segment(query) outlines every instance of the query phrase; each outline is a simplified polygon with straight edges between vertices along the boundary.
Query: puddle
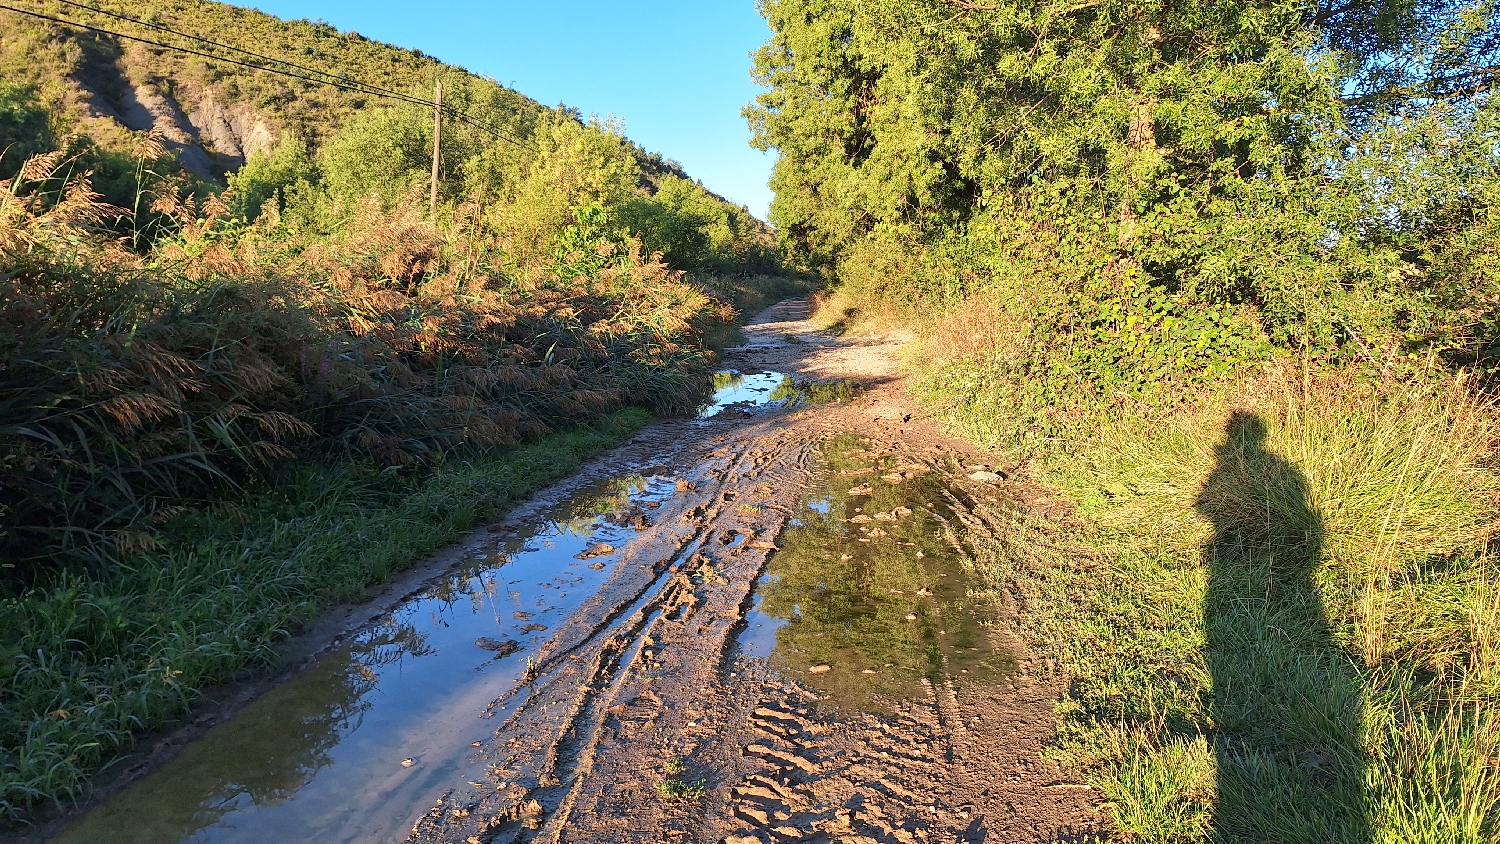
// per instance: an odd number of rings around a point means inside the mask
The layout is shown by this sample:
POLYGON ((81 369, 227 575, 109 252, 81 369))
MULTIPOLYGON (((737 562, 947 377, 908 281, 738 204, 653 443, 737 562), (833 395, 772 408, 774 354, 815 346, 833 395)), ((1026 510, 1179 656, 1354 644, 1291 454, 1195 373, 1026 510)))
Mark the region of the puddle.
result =
POLYGON ((743 656, 766 659, 771 666, 824 696, 835 709, 889 713, 888 701, 926 698, 923 679, 939 683, 950 677, 958 688, 993 685, 1014 671, 1015 659, 996 639, 989 625, 995 612, 989 600, 969 594, 984 587, 979 577, 967 569, 941 535, 942 524, 933 513, 946 515, 937 481, 918 472, 894 485, 880 477, 900 467, 894 458, 872 459, 862 454, 863 439, 848 435, 832 440, 823 450, 830 471, 823 487, 810 493, 778 542, 780 548, 755 586, 754 603, 737 643, 743 656), (810 673, 813 666, 829 666, 823 673, 810 673))
POLYGON ((790 377, 783 373, 767 371, 752 373, 742 373, 731 369, 714 373, 714 393, 708 403, 700 407, 697 418, 706 419, 732 408, 758 407, 796 399, 796 395, 790 377))
POLYGON ((579 560, 574 556, 601 542, 623 547, 651 509, 637 506, 672 497, 673 480, 635 477, 604 483, 578 496, 514 538, 494 540, 472 554, 471 565, 412 598, 343 647, 246 706, 234 718, 211 729, 158 771, 124 789, 51 840, 68 844, 174 844, 178 842, 387 841, 404 839, 414 822, 444 791, 480 777, 472 742, 490 739, 495 722, 477 714, 521 679, 529 656, 609 576, 611 555, 579 560), (475 644, 481 636, 520 646, 502 657, 475 644))

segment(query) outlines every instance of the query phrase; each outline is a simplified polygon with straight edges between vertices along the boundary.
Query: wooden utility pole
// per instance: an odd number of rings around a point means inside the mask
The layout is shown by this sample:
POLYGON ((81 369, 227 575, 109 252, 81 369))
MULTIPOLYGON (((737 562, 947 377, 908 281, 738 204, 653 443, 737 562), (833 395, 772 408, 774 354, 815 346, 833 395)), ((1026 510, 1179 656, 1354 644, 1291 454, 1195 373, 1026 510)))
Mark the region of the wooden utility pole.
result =
POLYGON ((436 218, 441 147, 442 84, 438 81, 435 89, 434 112, 434 131, 430 193, 430 217, 436 224, 436 218))

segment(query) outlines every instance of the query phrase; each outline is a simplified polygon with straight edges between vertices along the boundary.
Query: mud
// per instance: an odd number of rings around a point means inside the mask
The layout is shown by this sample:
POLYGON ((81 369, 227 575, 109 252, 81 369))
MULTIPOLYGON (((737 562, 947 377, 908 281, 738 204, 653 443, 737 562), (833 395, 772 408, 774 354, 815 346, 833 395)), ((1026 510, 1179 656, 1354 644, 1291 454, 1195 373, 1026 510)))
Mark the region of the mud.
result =
MULTIPOLYGON (((749 342, 728 352, 715 398, 693 419, 665 421, 469 540, 434 580, 361 631, 350 649, 329 651, 304 675, 329 670, 369 681, 363 692, 345 682, 340 736, 381 736, 384 744, 335 764, 294 766, 259 792, 224 787, 256 776, 202 765, 174 781, 164 777, 176 760, 117 795, 61 840, 91 841, 108 829, 144 829, 152 806, 171 803, 177 821, 132 841, 687 842, 951 842, 1076 840, 1100 831, 1093 794, 1041 759, 1059 691, 1030 676, 1025 649, 1006 633, 1004 614, 958 549, 971 501, 1010 495, 1006 482, 962 441, 944 437, 908 402, 892 357, 901 337, 834 338, 807 322, 806 302, 792 301, 773 307, 744 330, 749 342), (526 576, 542 604, 495 613, 495 599, 528 559, 538 561, 526 576), (361 732, 362 703, 408 693, 391 732, 361 732), (427 690, 405 693, 391 666, 437 665, 446 653, 465 666, 415 683, 427 690), (420 655, 398 635, 403 619, 437 655, 420 655), (590 512, 601 478, 628 487, 590 512), (549 557, 520 553, 538 541, 557 545, 549 557), (551 511, 571 498, 573 523, 551 511), (459 624, 461 605, 482 621, 459 624)), ((218 757, 241 751, 200 738, 180 759, 218 757)), ((317 749, 332 761, 360 742, 342 737, 317 749)), ((276 704, 297 679, 262 697, 276 704)), ((224 728, 258 712, 254 703, 224 728)))
POLYGON ((485 776, 449 792, 416 823, 410 842, 821 841, 869 842, 1048 841, 1079 839, 1100 831, 1093 794, 1041 759, 1058 690, 1028 678, 1022 647, 1005 633, 1001 608, 978 597, 978 575, 965 568, 952 540, 972 496, 1005 496, 1005 487, 966 478, 978 457, 922 420, 904 394, 890 355, 900 338, 842 340, 813 330, 802 303, 783 303, 745 330, 750 342, 729 354, 734 373, 763 376, 723 382, 769 399, 729 421, 732 404, 702 414, 703 436, 676 457, 687 470, 677 496, 658 511, 658 523, 626 550, 612 580, 548 645, 529 682, 490 707, 500 720, 480 752, 485 776), (858 398, 819 405, 798 401, 791 384, 859 381, 858 398))

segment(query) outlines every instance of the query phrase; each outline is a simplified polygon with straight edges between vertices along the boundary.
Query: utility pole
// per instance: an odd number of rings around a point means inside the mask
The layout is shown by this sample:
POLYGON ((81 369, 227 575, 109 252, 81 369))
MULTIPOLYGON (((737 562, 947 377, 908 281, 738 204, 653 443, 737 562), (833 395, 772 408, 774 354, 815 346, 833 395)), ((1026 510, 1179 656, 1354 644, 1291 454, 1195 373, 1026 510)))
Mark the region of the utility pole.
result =
POLYGON ((434 131, 430 194, 430 214, 432 221, 436 224, 436 217, 441 146, 442 85, 440 80, 436 84, 434 106, 434 131))

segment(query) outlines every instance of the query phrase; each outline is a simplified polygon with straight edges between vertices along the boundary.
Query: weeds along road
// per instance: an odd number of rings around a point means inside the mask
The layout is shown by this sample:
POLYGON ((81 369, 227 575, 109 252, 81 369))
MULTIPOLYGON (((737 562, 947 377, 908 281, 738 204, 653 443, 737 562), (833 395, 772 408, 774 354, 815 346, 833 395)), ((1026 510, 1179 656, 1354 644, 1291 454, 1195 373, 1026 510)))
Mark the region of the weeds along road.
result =
POLYGON ((1063 780, 1039 755, 1052 727, 1055 690, 1027 677, 1028 661, 979 582, 964 583, 960 533, 975 501, 1007 497, 1006 489, 971 479, 966 444, 940 435, 910 406, 892 357, 898 338, 839 338, 815 329, 804 300, 790 300, 766 311, 746 329, 748 343, 727 353, 726 368, 743 374, 782 373, 802 385, 857 380, 862 390, 851 399, 781 408, 774 404, 727 408, 704 423, 666 423, 645 432, 628 447, 638 465, 680 468, 677 494, 651 513, 653 525, 617 552, 612 578, 545 644, 532 669, 533 681, 491 705, 504 718, 478 753, 486 776, 444 795, 414 826, 413 842, 812 841, 1042 841, 1095 829, 1091 791, 1063 780))

